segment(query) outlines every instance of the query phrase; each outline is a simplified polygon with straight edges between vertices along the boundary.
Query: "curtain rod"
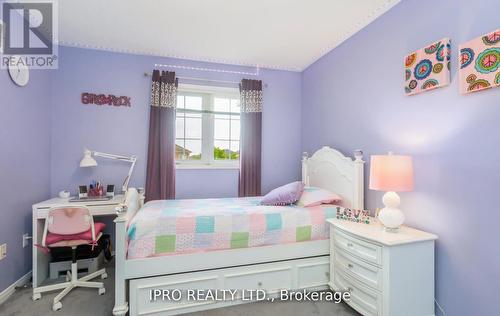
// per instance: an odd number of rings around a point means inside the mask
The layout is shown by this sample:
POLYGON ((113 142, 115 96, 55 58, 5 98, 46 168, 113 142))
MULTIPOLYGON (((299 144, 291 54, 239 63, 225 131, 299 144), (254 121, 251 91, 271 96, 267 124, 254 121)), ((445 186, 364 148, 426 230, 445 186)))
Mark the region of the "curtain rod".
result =
MULTIPOLYGON (((194 77, 190 77, 178 76, 177 78, 181 80, 195 81, 210 82, 228 84, 234 85, 238 85, 242 82, 236 81, 231 81, 212 79, 200 78, 194 77)), ((144 72, 144 76, 147 77, 151 77, 152 74, 147 72, 144 72)), ((268 87, 267 83, 263 83, 263 87, 266 88, 268 87)))
POLYGON ((260 72, 260 68, 258 67, 256 68, 256 72, 253 73, 251 72, 235 71, 219 69, 211 68, 194 67, 188 66, 175 65, 167 64, 155 64, 155 67, 168 68, 172 68, 189 70, 193 70, 209 72, 225 73, 236 74, 244 75, 259 76, 260 72))
MULTIPOLYGON (((224 80, 208 79, 203 78, 191 77, 177 76, 178 79, 185 80, 190 80, 207 82, 211 82, 229 84, 240 84, 240 82, 238 81, 228 81, 224 80)), ((151 73, 145 72, 144 75, 146 77, 151 77, 151 73)))

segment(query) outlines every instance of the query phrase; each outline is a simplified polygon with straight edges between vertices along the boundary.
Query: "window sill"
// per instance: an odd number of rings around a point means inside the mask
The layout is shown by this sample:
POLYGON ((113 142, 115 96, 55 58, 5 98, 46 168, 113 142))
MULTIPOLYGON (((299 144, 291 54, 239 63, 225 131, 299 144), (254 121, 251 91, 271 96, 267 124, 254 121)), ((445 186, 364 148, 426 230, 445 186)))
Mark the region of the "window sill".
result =
POLYGON ((238 170, 239 168, 239 164, 233 164, 213 163, 209 164, 199 163, 175 163, 175 168, 180 170, 187 169, 206 169, 210 170, 225 169, 229 169, 238 170))

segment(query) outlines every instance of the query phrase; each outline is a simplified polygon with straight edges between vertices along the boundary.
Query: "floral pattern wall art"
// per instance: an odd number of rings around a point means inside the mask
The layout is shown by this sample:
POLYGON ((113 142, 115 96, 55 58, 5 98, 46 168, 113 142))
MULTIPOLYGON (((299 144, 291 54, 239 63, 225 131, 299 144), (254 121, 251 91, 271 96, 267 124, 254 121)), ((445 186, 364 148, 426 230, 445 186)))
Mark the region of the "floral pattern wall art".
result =
POLYGON ((450 56, 451 46, 449 38, 444 38, 422 49, 416 51, 410 54, 405 57, 405 91, 406 95, 411 95, 444 86, 449 85, 450 81, 450 56))
POLYGON ((493 87, 500 86, 500 29, 494 31, 460 45, 459 64, 459 89, 462 94, 483 90, 493 87))

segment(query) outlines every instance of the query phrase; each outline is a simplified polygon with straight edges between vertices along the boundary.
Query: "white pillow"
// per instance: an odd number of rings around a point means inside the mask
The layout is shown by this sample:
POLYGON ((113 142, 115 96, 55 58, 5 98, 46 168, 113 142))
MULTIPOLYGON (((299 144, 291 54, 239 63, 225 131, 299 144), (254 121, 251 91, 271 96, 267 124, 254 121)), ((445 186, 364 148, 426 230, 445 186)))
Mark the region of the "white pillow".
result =
POLYGON ((340 196, 330 191, 316 187, 305 187, 303 192, 297 204, 302 207, 308 207, 315 206, 323 204, 338 204, 343 200, 340 196))

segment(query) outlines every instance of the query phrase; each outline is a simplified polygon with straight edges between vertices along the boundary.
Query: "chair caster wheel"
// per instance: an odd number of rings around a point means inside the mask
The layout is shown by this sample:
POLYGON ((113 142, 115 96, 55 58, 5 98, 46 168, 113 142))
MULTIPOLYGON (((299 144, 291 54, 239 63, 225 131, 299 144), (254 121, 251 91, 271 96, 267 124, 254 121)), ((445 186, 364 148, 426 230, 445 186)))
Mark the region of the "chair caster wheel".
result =
POLYGON ((107 279, 108 276, 107 273, 103 273, 101 276, 101 279, 107 279))
POLYGON ((32 297, 33 301, 37 301, 37 300, 41 299, 41 294, 39 293, 34 293, 32 297))
POLYGON ((104 288, 99 288, 98 290, 98 294, 101 295, 105 294, 105 288, 103 287, 104 288))
POLYGON ((56 302, 58 303, 54 303, 52 307, 53 312, 54 311, 58 311, 61 310, 62 306, 62 303, 60 302, 56 302))

